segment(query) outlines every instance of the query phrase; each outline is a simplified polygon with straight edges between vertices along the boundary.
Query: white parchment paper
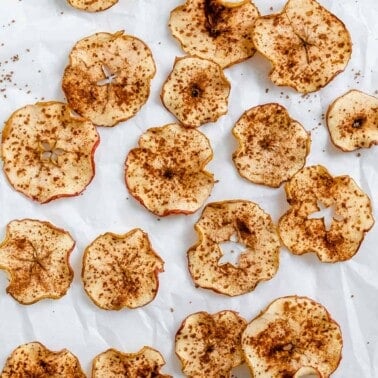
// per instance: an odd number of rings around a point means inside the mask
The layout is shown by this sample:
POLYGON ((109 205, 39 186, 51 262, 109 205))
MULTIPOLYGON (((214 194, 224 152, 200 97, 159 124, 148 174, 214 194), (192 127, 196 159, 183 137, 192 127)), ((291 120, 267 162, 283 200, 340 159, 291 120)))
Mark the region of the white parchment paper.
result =
MULTIPOLYGON (((1 171, 0 176, 0 237, 4 235, 6 224, 13 219, 30 218, 46 220, 69 231, 77 242, 71 260, 75 273, 74 281, 67 295, 58 301, 45 300, 30 306, 22 306, 4 292, 8 281, 5 274, 0 274, 0 367, 15 347, 23 343, 38 340, 53 350, 67 348, 77 355, 89 376, 93 357, 111 346, 126 352, 135 352, 145 344, 160 350, 167 362, 163 371, 177 377, 182 376, 178 359, 174 356, 174 335, 182 320, 191 313, 201 310, 215 312, 224 309, 234 309, 250 321, 276 297, 293 294, 306 295, 322 303, 341 325, 344 340, 343 359, 333 377, 352 378, 378 378, 378 236, 376 226, 367 234, 358 254, 351 261, 335 264, 321 264, 314 255, 294 256, 282 248, 279 271, 273 279, 260 285, 250 294, 231 298, 194 287, 187 270, 186 251, 197 240, 193 227, 201 212, 188 216, 175 216, 159 219, 148 212, 129 195, 123 181, 123 166, 127 152, 135 146, 142 132, 153 126, 160 126, 175 120, 162 105, 159 97, 161 86, 171 69, 175 57, 184 55, 167 28, 169 13, 182 0, 121 0, 113 8, 98 14, 80 12, 68 6, 65 0, 0 0, 0 124, 4 123, 14 110, 38 100, 64 100, 60 85, 69 52, 76 41, 95 32, 123 30, 144 40, 153 51, 157 67, 150 98, 136 117, 111 129, 100 128, 101 142, 96 154, 96 176, 85 192, 77 197, 57 200, 45 205, 36 204, 12 189, 1 171), (155 300, 144 308, 111 312, 98 309, 85 294, 80 280, 82 254, 85 247, 100 234, 108 231, 123 233, 139 226, 148 233, 153 246, 165 261, 165 272, 160 275, 160 290, 155 300)), ((249 183, 239 177, 231 161, 231 155, 237 145, 230 130, 242 113, 250 107, 269 102, 277 102, 287 107, 291 116, 301 122, 312 134, 312 148, 306 164, 324 164, 333 175, 350 174, 371 198, 378 220, 378 147, 345 154, 331 145, 323 117, 331 101, 353 87, 374 94, 378 87, 378 0, 321 0, 322 4, 344 21, 351 33, 353 42, 353 55, 345 71, 319 92, 303 97, 291 89, 275 87, 268 79, 270 64, 257 53, 253 58, 224 71, 232 84, 228 114, 215 123, 200 128, 211 140, 215 156, 208 167, 219 181, 207 202, 239 198, 255 201, 273 216, 275 223, 288 207, 283 188, 271 189, 249 183)), ((262 14, 278 12, 284 4, 283 0, 255 0, 262 14)), ((235 370, 238 378, 249 376, 246 367, 235 370)))

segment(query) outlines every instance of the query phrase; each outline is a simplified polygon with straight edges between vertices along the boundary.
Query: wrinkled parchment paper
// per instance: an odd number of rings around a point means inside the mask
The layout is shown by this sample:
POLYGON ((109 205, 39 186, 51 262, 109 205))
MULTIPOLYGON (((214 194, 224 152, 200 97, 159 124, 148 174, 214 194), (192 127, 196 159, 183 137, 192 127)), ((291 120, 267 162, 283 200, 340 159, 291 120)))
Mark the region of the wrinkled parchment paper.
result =
MULTIPOLYGON (((2 238, 7 223, 13 219, 30 218, 46 220, 69 231, 77 242, 70 259, 76 275, 67 295, 59 300, 45 300, 30 306, 22 306, 5 293, 7 279, 5 273, 0 273, 0 367, 15 347, 22 343, 38 340, 54 351, 65 347, 77 355, 89 376, 93 357, 110 347, 133 353, 146 344, 158 349, 168 361, 163 371, 177 377, 182 376, 178 359, 174 356, 174 335, 182 320, 191 313, 201 310, 215 312, 224 309, 234 309, 250 321, 275 298, 289 294, 306 295, 322 303, 341 325, 344 340, 343 359, 333 377, 352 378, 378 378, 378 236, 376 226, 367 234, 358 254, 351 261, 335 264, 321 264, 313 254, 293 256, 285 248, 281 250, 279 271, 273 279, 258 286, 254 292, 233 299, 194 287, 187 270, 186 251, 197 240, 193 227, 201 212, 188 216, 175 216, 159 219, 148 212, 129 195, 123 182, 123 166, 126 155, 147 128, 173 122, 174 118, 162 105, 159 97, 161 86, 171 69, 175 57, 185 55, 167 28, 169 13, 182 0, 120 0, 116 6, 99 14, 81 12, 70 7, 65 0, 0 0, 0 122, 2 125, 14 110, 40 100, 64 100, 60 85, 69 52, 76 41, 95 32, 123 30, 144 40, 153 51, 157 69, 149 100, 136 117, 113 128, 100 128, 101 142, 95 156, 97 174, 90 186, 79 197, 57 200, 45 205, 34 203, 12 189, 1 171, 0 176, 0 232, 2 238), (80 279, 82 254, 85 247, 100 234, 109 231, 123 234, 136 226, 148 232, 153 247, 165 261, 165 272, 160 275, 160 290, 155 300, 144 308, 111 312, 98 309, 85 294, 80 279)), ((320 0, 322 4, 344 21, 352 34, 353 54, 345 72, 339 75, 323 90, 304 97, 288 88, 275 87, 268 79, 270 64, 257 53, 253 58, 224 71, 232 84, 229 112, 216 123, 200 128, 210 139, 214 150, 214 158, 208 166, 218 181, 208 201, 242 198, 255 201, 273 216, 275 223, 288 207, 283 188, 271 189, 249 183, 238 176, 230 157, 237 144, 231 134, 231 127, 244 111, 253 106, 269 102, 278 102, 286 107, 293 118, 299 121, 312 133, 312 148, 306 164, 324 164, 333 175, 350 174, 371 198, 378 220, 378 147, 345 154, 331 144, 323 117, 330 102, 353 87, 373 94, 378 88, 378 0, 320 0)), ((284 4, 283 0, 255 0, 261 14, 278 12, 284 4)), ((248 370, 243 366, 233 372, 239 378, 248 376, 248 370)))

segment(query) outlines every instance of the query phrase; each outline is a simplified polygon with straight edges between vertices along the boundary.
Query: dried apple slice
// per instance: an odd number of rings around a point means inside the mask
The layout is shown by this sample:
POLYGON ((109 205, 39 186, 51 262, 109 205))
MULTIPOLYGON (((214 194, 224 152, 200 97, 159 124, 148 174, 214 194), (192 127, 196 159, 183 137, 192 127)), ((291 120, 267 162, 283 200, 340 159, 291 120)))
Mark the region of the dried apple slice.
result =
POLYGON ((280 241, 270 216, 263 211, 258 205, 249 201, 234 200, 228 201, 211 203, 206 206, 199 220, 194 226, 199 238, 199 242, 188 250, 188 260, 190 273, 195 284, 203 288, 210 289, 216 292, 232 296, 240 295, 252 291, 259 282, 271 279, 275 274, 279 265, 279 257, 280 241), (246 250, 240 255, 238 267, 230 263, 219 264, 222 257, 221 242, 234 241, 243 245, 246 250))
POLYGON ((160 369, 165 365, 165 361, 162 355, 155 349, 146 346, 136 353, 123 353, 114 349, 110 349, 96 356, 93 361, 91 378, 118 378, 122 377, 149 378, 172 378, 172 376, 160 373, 160 369))
POLYGON ((340 328, 327 311, 322 305, 306 297, 289 296, 275 300, 257 317, 248 324, 242 336, 242 346, 246 361, 254 377, 268 378, 303 377, 309 374, 319 377, 329 377, 336 369, 340 362, 343 342, 340 328))
POLYGON ((317 165, 303 168, 285 185, 287 200, 291 207, 281 218, 279 222, 279 233, 283 243, 293 254, 299 255, 309 252, 315 252, 322 262, 335 262, 347 260, 353 257, 358 250, 366 232, 370 230, 374 223, 370 199, 357 185, 353 179, 348 176, 332 177, 324 166, 317 165), (330 227, 326 226, 324 217, 320 218, 314 218, 310 216, 320 210, 320 204, 330 208, 334 208, 334 214, 330 227))
POLYGON ((3 169, 8 180, 15 189, 28 197, 41 203, 45 203, 61 197, 75 196, 81 193, 93 179, 95 172, 94 154, 99 142, 99 136, 93 124, 87 120, 73 115, 70 109, 66 104, 58 102, 42 102, 26 106, 14 112, 7 121, 2 133, 2 149, 3 169))
POLYGON ((184 4, 174 9, 171 13, 169 22, 169 26, 173 35, 180 43, 182 48, 186 53, 214 61, 224 68, 247 59, 253 55, 255 50, 252 40, 251 31, 253 25, 259 14, 258 10, 251 1, 240 1, 231 5, 231 1, 207 0, 187 0, 184 4))
POLYGON ((86 11, 91 12, 98 12, 103 11, 111 7, 117 3, 118 3, 118 0, 68 0, 68 3, 75 8, 86 11))
POLYGON ((351 90, 337 99, 329 106, 326 119, 332 142, 337 147, 344 151, 352 151, 361 148, 369 148, 374 145, 378 144, 378 98, 366 94, 357 90, 351 90))
POLYGON ((1 375, 2 378, 25 378, 29 377, 52 378, 57 378, 61 377, 70 378, 85 378, 86 376, 82 370, 80 363, 76 356, 66 349, 57 352, 49 350, 42 344, 38 342, 32 342, 18 346, 7 359, 1 375))
POLYGON ((237 122, 233 129, 233 133, 239 143, 237 150, 233 153, 233 160, 238 171, 241 176, 252 182, 278 188, 285 181, 286 181, 303 167, 310 149, 310 136, 299 122, 292 119, 284 107, 275 103, 271 103, 252 108, 245 112, 237 122))
POLYGON ((281 13, 261 17, 257 19, 252 32, 253 42, 257 50, 268 58, 273 66, 270 77, 275 84, 281 86, 289 86, 302 93, 307 93, 319 90, 331 81, 336 75, 344 70, 350 58, 352 50, 352 45, 349 33, 344 23, 314 0, 289 0, 281 13))
POLYGON ((230 377, 230 373, 231 369, 243 363, 244 359, 241 347, 241 336, 246 326, 247 322, 234 311, 225 310, 214 314, 210 314, 206 312, 200 312, 189 315, 183 322, 175 337, 175 351, 181 362, 183 373, 190 377, 223 378, 230 377))
POLYGON ((221 116, 227 113, 228 107, 228 98, 230 91, 230 84, 225 76, 221 67, 216 63, 205 59, 194 57, 185 57, 183 58, 176 58, 173 69, 163 86, 161 97, 162 101, 165 106, 183 125, 188 126, 197 127, 205 123, 214 122, 221 116))
POLYGON ((154 299, 157 293, 159 284, 158 274, 164 271, 164 262, 155 252, 152 248, 146 233, 139 229, 134 229, 123 235, 118 235, 111 233, 105 233, 93 241, 85 250, 83 259, 82 276, 86 293, 98 307, 108 310, 119 310, 125 307, 130 308, 136 308, 146 305, 154 299))
POLYGON ((150 91, 150 83, 155 74, 155 64, 150 50, 144 42, 133 36, 125 35, 122 30, 113 34, 102 32, 85 38, 76 43, 70 54, 69 63, 64 72, 62 86, 64 92, 71 107, 80 115, 91 120, 96 126, 113 126, 134 116, 147 101, 150 91))
POLYGON ((187 129, 177 124, 171 124, 161 127, 148 129, 141 137, 139 141, 139 147, 131 150, 126 158, 125 179, 129 192, 144 206, 153 213, 160 216, 179 213, 190 214, 199 209, 210 194, 214 184, 214 179, 212 174, 204 170, 205 166, 212 158, 212 150, 209 141, 205 135, 196 129, 187 129))
POLYGON ((0 269, 6 270, 10 277, 10 282, 6 291, 21 304, 31 304, 46 298, 57 299, 65 295, 73 279, 73 272, 69 264, 69 256, 76 244, 69 233, 52 225, 51 223, 28 219, 11 221, 7 226, 5 239, 0 246, 0 269))

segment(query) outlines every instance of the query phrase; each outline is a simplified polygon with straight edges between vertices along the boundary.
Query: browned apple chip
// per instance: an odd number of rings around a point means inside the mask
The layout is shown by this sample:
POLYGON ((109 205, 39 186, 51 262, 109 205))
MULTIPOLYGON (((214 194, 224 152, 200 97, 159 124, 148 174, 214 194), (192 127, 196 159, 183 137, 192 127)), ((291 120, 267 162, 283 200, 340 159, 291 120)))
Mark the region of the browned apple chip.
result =
POLYGON ((165 361, 161 354, 156 350, 146 346, 136 353, 123 353, 114 349, 110 349, 96 356, 93 361, 92 370, 92 378, 119 378, 123 377, 138 378, 171 378, 171 376, 160 373, 160 369, 165 365, 165 361))
POLYGON ((330 133, 331 139, 335 146, 344 151, 352 151, 361 148, 369 148, 374 145, 378 144, 378 98, 366 94, 357 90, 352 90, 337 99, 329 106, 327 114, 327 125, 330 133))
POLYGON ((9 275, 10 282, 7 288, 7 292, 19 302, 23 304, 31 304, 46 298, 57 299, 65 295, 73 279, 73 272, 69 264, 69 256, 76 244, 68 232, 58 228, 49 223, 36 220, 25 219, 23 220, 14 220, 7 225, 5 240, 0 244, 0 269, 6 270, 9 275))
POLYGON ((178 120, 186 126, 197 127, 205 123, 214 122, 221 116, 227 113, 228 107, 228 98, 230 90, 230 84, 225 76, 221 67, 216 63, 205 59, 194 57, 176 58, 173 69, 165 83, 162 90, 161 97, 163 103, 168 110, 175 115, 178 120))
POLYGON ((14 188, 28 197, 41 203, 45 203, 57 198, 77 195, 81 193, 91 181, 95 173, 94 153, 99 142, 99 136, 93 124, 85 119, 72 115, 70 108, 65 103, 55 102, 43 102, 33 105, 28 105, 14 112, 6 123, 2 133, 2 149, 3 169, 9 181, 14 188))
POLYGON ((285 108, 278 104, 272 103, 255 107, 245 112, 238 121, 233 129, 233 133, 239 143, 238 149, 234 152, 233 157, 235 165, 241 176, 254 183, 266 185, 273 187, 279 187, 282 183, 291 177, 304 166, 306 158, 309 152, 311 143, 309 135, 299 122, 292 119, 285 108))
POLYGON ((141 137, 139 141, 139 147, 131 150, 126 158, 125 177, 126 184, 131 194, 144 206, 153 213, 160 216, 179 213, 190 214, 199 209, 210 194, 214 184, 213 175, 203 169, 212 158, 212 150, 209 141, 204 134, 195 129, 187 129, 177 124, 170 124, 162 127, 148 129, 141 137))
POLYGON ((148 99, 150 91, 150 83, 155 74, 155 64, 150 50, 147 45, 136 37, 125 35, 122 30, 113 34, 102 32, 85 38, 76 43, 71 52, 69 64, 65 70, 62 85, 63 90, 71 107, 79 114, 91 120, 96 126, 113 126, 134 116, 148 99))
POLYGON ((247 322, 234 311, 225 310, 214 314, 210 314, 206 312, 199 312, 188 316, 184 321, 176 334, 175 341, 175 351, 181 362, 183 373, 190 377, 223 378, 229 378, 231 369, 243 363, 244 359, 241 347, 241 337, 247 322))
POLYGON ((340 328, 323 306, 307 297, 289 296, 275 300, 257 317, 248 324, 242 336, 242 346, 246 361, 254 377, 269 378, 281 378, 292 377, 296 378, 313 376, 326 378, 335 371, 340 362, 343 342, 340 328))
POLYGON ((344 70, 351 56, 352 45, 349 33, 342 21, 314 0, 289 0, 281 13, 261 17, 257 19, 253 29, 253 42, 257 50, 268 58, 273 66, 270 77, 275 84, 281 86, 289 86, 302 93, 307 93, 319 90, 331 81, 336 75, 344 70))
POLYGON ((322 165, 302 168, 285 186, 287 200, 291 207, 281 218, 279 222, 279 233, 285 246, 294 254, 300 255, 309 252, 315 252, 322 262, 336 262, 350 259, 357 252, 366 232, 370 230, 374 223, 370 199, 357 185, 351 177, 345 176, 332 177, 322 165), (335 210, 331 223, 327 226, 325 217, 319 217, 315 216, 322 206, 335 210))
POLYGON ((139 229, 134 229, 123 235, 118 235, 111 233, 107 233, 100 236, 85 249, 83 260, 82 277, 86 293, 98 307, 108 310, 119 310, 125 307, 130 308, 136 308, 146 305, 154 299, 157 293, 159 285, 158 274, 164 271, 164 262, 155 252, 152 248, 146 233, 139 229))
POLYGON ((195 226, 199 239, 198 243, 188 250, 189 270, 195 284, 203 288, 210 289, 223 294, 234 296, 252 291, 259 282, 271 279, 275 274, 279 265, 279 257, 280 241, 270 216, 263 211, 258 205, 252 202, 239 200, 210 203, 206 206, 201 217, 195 226), (244 251, 240 256, 238 265, 236 266, 228 262, 223 264, 219 263, 223 254, 221 244, 230 241, 243 245, 244 251))
POLYGON ((97 12, 105 10, 111 7, 117 3, 118 3, 118 0, 68 0, 69 4, 75 8, 86 11, 91 12, 97 12))
POLYGON ((232 4, 232 1, 214 0, 187 0, 184 5, 179 6, 172 11, 169 22, 169 26, 174 37, 180 42, 182 49, 190 55, 194 55, 211 60, 217 63, 223 68, 227 67, 251 57, 255 51, 252 40, 251 31, 253 25, 259 14, 258 10, 251 1, 242 1, 232 4))
POLYGON ((49 350, 45 346, 38 342, 31 342, 17 347, 7 359, 1 375, 2 378, 27 378, 31 377, 48 378, 85 378, 86 376, 82 370, 80 363, 76 356, 66 349, 56 352, 49 350))

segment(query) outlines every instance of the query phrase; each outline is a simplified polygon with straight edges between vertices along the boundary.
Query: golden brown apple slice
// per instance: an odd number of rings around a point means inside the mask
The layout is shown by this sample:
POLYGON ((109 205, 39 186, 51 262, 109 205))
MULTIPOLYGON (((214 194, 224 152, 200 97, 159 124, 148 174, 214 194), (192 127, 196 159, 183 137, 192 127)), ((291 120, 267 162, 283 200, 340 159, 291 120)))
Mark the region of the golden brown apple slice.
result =
POLYGON ((233 129, 233 133, 239 143, 237 150, 233 153, 233 160, 238 171, 241 176, 252 182, 278 188, 282 183, 290 178, 303 167, 310 149, 310 136, 299 122, 292 119, 285 108, 279 104, 271 103, 252 108, 245 112, 237 122, 233 129))
POLYGON ((230 91, 230 84, 225 76, 221 67, 216 63, 205 59, 194 57, 176 58, 173 69, 163 86, 161 97, 162 101, 165 106, 183 125, 191 127, 197 127, 205 123, 214 122, 221 116, 227 113, 228 109, 228 98, 230 91))
POLYGON ((344 151, 352 151, 361 148, 369 148, 374 145, 378 144, 378 98, 366 94, 357 90, 351 90, 337 99, 329 106, 326 119, 332 142, 337 147, 344 151))
POLYGON ((28 105, 14 112, 6 123, 2 133, 2 158, 4 162, 3 169, 8 180, 15 189, 32 199, 41 203, 45 203, 61 197, 74 196, 80 194, 93 179, 95 172, 94 154, 99 142, 99 136, 93 124, 89 121, 73 115, 68 105, 58 102, 43 102, 33 105, 28 105))
POLYGON ((210 314, 206 312, 199 312, 188 316, 183 322, 175 337, 175 351, 181 362, 183 373, 190 377, 225 378, 229 378, 231 369, 243 363, 244 359, 241 347, 241 337, 247 322, 234 311, 225 310, 214 314, 210 314))
POLYGON ((258 10, 251 1, 243 1, 238 4, 227 4, 231 2, 215 0, 187 0, 184 5, 179 6, 172 11, 170 16, 169 25, 171 31, 173 35, 180 43, 183 50, 188 54, 211 60, 219 64, 223 68, 227 67, 251 57, 254 53, 255 49, 252 41, 251 30, 254 23, 259 14, 258 10))
POLYGON ((57 299, 65 295, 73 279, 73 272, 69 263, 69 256, 76 244, 68 232, 58 228, 49 223, 36 220, 25 219, 23 220, 14 220, 7 225, 6 236, 0 247, 0 269, 6 270, 9 275, 10 282, 6 291, 19 302, 23 304, 31 304, 46 298, 57 299))
POLYGON ((144 206, 153 213, 160 216, 179 213, 188 214, 193 213, 201 207, 210 194, 214 184, 214 176, 204 169, 207 163, 211 160, 213 155, 209 140, 204 134, 195 129, 188 129, 178 124, 171 124, 161 127, 148 129, 140 138, 138 148, 132 149, 127 156, 125 171, 125 181, 130 193, 144 206))
POLYGON ((69 4, 75 8, 86 11, 91 12, 96 12, 103 11, 111 7, 117 3, 118 3, 118 0, 68 0, 69 4))
POLYGON ((69 63, 64 72, 62 86, 63 90, 72 109, 82 116, 91 120, 96 126, 113 126, 134 116, 148 99, 150 91, 150 83, 155 74, 155 64, 150 50, 144 42, 135 37, 126 35, 122 30, 113 34, 102 32, 85 38, 76 43, 70 54, 69 63))
POLYGON ((228 201, 211 203, 207 205, 195 227, 199 240, 188 252, 188 260, 190 273, 195 284, 203 288, 210 289, 216 292, 232 296, 240 295, 252 291, 259 282, 271 279, 275 274, 279 265, 279 257, 280 241, 270 216, 263 211, 257 204, 249 201, 234 200, 228 201), (221 242, 234 241, 244 245, 244 251, 240 256, 238 266, 229 263, 219 264, 222 257, 221 242))
POLYGON ((152 248, 146 233, 139 229, 134 229, 123 235, 118 235, 111 233, 107 233, 100 236, 85 249, 83 260, 82 277, 86 293, 98 307, 108 310, 119 310, 125 307, 130 308, 136 308, 146 305, 154 299, 157 293, 159 285, 158 274, 164 271, 164 262, 155 252, 152 248))
POLYGON ((257 50, 268 58, 273 66, 270 75, 271 80, 278 86, 289 86, 302 93, 307 93, 319 90, 331 81, 336 75, 344 70, 351 56, 352 45, 349 33, 345 25, 338 18, 323 7, 316 0, 289 0, 281 13, 259 17, 253 27, 253 42, 257 50))
POLYGON ((257 317, 248 324, 242 336, 242 346, 246 361, 254 377, 269 378, 273 377, 278 378, 293 377, 297 378, 310 375, 317 377, 329 377, 337 368, 341 359, 341 354, 343 342, 340 328, 323 306, 307 297, 289 296, 275 300, 257 317))

